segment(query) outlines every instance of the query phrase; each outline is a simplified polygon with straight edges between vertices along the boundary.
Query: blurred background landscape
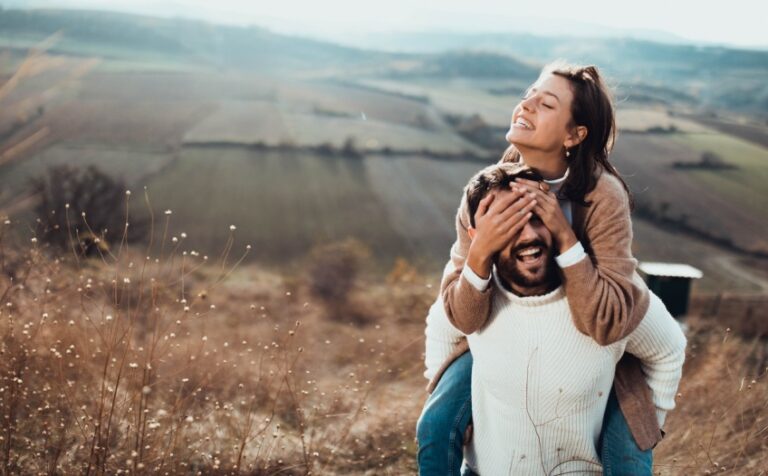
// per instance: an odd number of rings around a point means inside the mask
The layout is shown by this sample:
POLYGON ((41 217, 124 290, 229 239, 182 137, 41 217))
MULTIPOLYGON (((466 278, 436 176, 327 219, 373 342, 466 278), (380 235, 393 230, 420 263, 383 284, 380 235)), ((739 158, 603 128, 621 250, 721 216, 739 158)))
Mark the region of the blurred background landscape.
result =
MULTIPOLYGON (((106 276, 131 260, 166 259, 153 272, 166 277, 168 305, 173 309, 208 298, 205 321, 190 322, 184 339, 197 343, 203 333, 219 346, 221 360, 232 341, 259 341, 258 349, 280 341, 301 317, 308 361, 274 370, 318 373, 292 387, 288 380, 267 380, 246 373, 242 379, 266 388, 249 412, 263 422, 266 402, 274 404, 263 433, 272 437, 277 404, 286 405, 281 424, 302 437, 288 443, 284 458, 257 452, 233 464, 222 449, 201 451, 197 468, 171 465, 176 438, 165 453, 142 454, 133 433, 153 423, 145 418, 101 434, 103 412, 80 429, 82 436, 63 435, 57 458, 50 460, 50 437, 35 451, 32 436, 3 439, 5 468, 55 474, 69 470, 142 472, 160 468, 173 472, 215 471, 257 474, 331 474, 404 474, 414 471, 413 427, 423 400, 422 360, 424 319, 455 236, 454 218, 463 186, 474 172, 500 158, 513 107, 544 64, 558 58, 599 65, 614 89, 619 133, 611 158, 634 192, 634 252, 639 260, 689 263, 705 273, 693 286, 691 322, 703 357, 691 360, 682 392, 703 391, 725 373, 722 395, 682 409, 669 420, 679 438, 658 453, 662 474, 685 474, 742 469, 738 474, 764 474, 767 431, 765 370, 768 357, 768 186, 768 48, 707 44, 659 34, 624 36, 565 36, 524 31, 378 32, 320 37, 190 18, 96 10, 29 8, 56 2, 4 2, 0 14, 0 217, 6 220, 4 243, 22 243, 5 249, 3 297, 39 307, 51 275, 58 275, 62 305, 57 312, 77 314, 83 280, 90 276, 115 292, 92 298, 102 318, 75 327, 37 336, 75 343, 103 325, 126 331, 100 335, 129 370, 132 352, 160 368, 177 369, 183 364, 116 336, 133 335, 137 343, 169 336, 160 324, 148 332, 140 296, 155 284, 111 281, 106 276), (195 259, 211 256, 178 292, 176 259, 195 259), (322 430, 316 457, 302 438, 309 420, 322 430), (325 407, 313 399, 320 382, 342 391, 325 407), (102 319, 113 307, 133 317, 123 323, 102 319), (350 418, 348 426, 331 424, 318 416, 338 413, 350 418), (390 411, 397 405, 397 425, 371 415, 390 411), (25 265, 35 270, 27 286, 17 287, 25 265), (75 253, 67 228, 78 232, 81 249, 75 253), (721 438, 734 446, 722 445, 719 464, 712 444, 721 438), (84 265, 74 254, 94 254, 96 264, 84 265), (743 403, 744 381, 759 388, 743 403), (130 233, 125 230, 126 197, 130 197, 130 233), (368 382, 366 398, 347 398, 361 388, 368 382), (114 291, 124 283, 137 287, 125 294, 114 291), (110 457, 97 449, 112 445, 118 449, 110 457), (237 272, 215 274, 236 262, 237 272), (217 295, 205 281, 221 283, 217 295), (315 407, 315 421, 302 411, 315 407), (334 448, 321 435, 334 434, 334 448), (344 289, 326 289, 328 280, 344 289)), ((104 406, 132 415, 149 400, 141 390, 164 380, 143 374, 125 386, 125 401, 106 397, 120 394, 120 381, 103 369, 101 378, 104 406)), ((194 368, 209 393, 227 388, 223 401, 238 393, 235 381, 215 383, 221 367, 194 368)), ((30 356, 22 341, 7 338, 23 320, 8 325, 4 352, 30 356)), ((213 403, 190 398, 179 421, 213 403)), ((241 459, 252 437, 238 429, 241 459)), ((159 422, 152 448, 167 436, 159 422)), ((227 417, 244 422, 242 414, 230 410, 227 417)), ((7 407, 24 401, 3 397, 7 407)))

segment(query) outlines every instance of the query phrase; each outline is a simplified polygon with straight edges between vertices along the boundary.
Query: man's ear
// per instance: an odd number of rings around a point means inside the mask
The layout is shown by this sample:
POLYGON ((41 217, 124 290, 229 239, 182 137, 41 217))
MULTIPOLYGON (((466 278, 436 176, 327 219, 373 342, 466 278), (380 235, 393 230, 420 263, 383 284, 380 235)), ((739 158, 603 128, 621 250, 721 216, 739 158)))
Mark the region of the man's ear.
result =
POLYGON ((572 129, 567 138, 564 145, 567 149, 575 146, 579 144, 587 137, 588 133, 588 128, 585 126, 577 126, 572 129))
POLYGON ((476 234, 476 229, 470 225, 467 230, 469 235, 470 239, 474 239, 474 238, 476 234))

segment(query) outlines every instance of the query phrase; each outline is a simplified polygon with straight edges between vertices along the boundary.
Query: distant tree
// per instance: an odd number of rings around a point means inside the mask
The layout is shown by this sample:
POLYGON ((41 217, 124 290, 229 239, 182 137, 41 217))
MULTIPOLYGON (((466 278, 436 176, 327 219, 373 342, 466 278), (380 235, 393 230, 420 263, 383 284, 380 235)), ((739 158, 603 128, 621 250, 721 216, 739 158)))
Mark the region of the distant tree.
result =
POLYGON ((350 303, 350 296, 355 284, 364 261, 371 255, 367 247, 357 240, 353 239, 348 239, 343 241, 318 245, 313 248, 309 254, 306 274, 310 293, 321 301, 326 309, 328 317, 334 320, 346 320, 359 321, 359 314, 350 303))
MULTIPOLYGON (((38 217, 38 239, 62 249, 70 249, 74 246, 78 253, 84 255, 98 255, 99 250, 103 253, 109 249, 110 244, 121 239, 126 226, 125 217, 126 186, 123 181, 114 179, 93 165, 84 169, 63 165, 49 168, 47 175, 31 180, 31 187, 40 198, 35 210, 38 217)), ((143 239, 147 229, 146 219, 134 216, 130 218, 127 233, 128 241, 143 239)))
POLYGON ((355 138, 352 136, 348 136, 344 142, 341 152, 343 156, 355 158, 362 157, 362 154, 357 147, 355 138))
POLYGON ((685 169, 701 169, 710 170, 733 169, 738 167, 725 161, 722 156, 712 151, 704 151, 701 155, 700 160, 696 162, 687 162, 679 161, 672 164, 674 168, 685 169))
POLYGON ((701 156, 701 165, 704 167, 719 168, 726 164, 722 157, 716 153, 711 151, 704 151, 701 156))

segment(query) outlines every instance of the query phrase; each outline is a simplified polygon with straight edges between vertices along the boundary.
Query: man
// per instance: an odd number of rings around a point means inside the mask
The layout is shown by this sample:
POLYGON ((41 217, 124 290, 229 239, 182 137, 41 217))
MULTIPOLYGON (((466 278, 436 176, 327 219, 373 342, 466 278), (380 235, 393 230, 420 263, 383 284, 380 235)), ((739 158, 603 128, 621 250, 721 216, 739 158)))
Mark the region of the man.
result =
MULTIPOLYGON (((628 429, 609 422, 624 423, 611 388, 616 363, 626 350, 641 359, 660 425, 664 422, 666 411, 672 409, 684 359, 685 339, 679 327, 655 295, 651 297, 651 309, 636 330, 626 338, 610 346, 601 346, 575 329, 554 261, 551 234, 535 215, 495 258, 490 285, 497 287, 488 326, 467 337, 473 355, 466 354, 455 362, 443 378, 453 380, 444 385, 467 388, 467 369, 471 368, 471 415, 474 422, 474 436, 466 454, 468 467, 482 475, 505 474, 577 474, 602 472, 604 461, 606 474, 650 474, 650 460, 613 468, 601 447, 604 439, 610 439, 613 452, 624 443, 633 444, 628 429)), ((448 446, 447 458, 456 458, 455 447, 462 448, 454 432, 442 441, 441 422, 460 427, 469 419, 470 405, 465 391, 443 390, 439 386, 428 402, 419 424, 419 464, 425 475, 436 446, 448 446)), ((428 317, 427 340, 427 377, 432 377, 461 334, 450 327, 436 302, 428 317)), ((511 193, 500 185, 510 180, 498 180, 499 175, 513 175, 521 171, 508 164, 489 167, 477 176, 489 178, 468 192, 471 203, 477 204, 487 193, 511 193)), ((470 237, 474 238, 475 230, 470 227, 470 237)))

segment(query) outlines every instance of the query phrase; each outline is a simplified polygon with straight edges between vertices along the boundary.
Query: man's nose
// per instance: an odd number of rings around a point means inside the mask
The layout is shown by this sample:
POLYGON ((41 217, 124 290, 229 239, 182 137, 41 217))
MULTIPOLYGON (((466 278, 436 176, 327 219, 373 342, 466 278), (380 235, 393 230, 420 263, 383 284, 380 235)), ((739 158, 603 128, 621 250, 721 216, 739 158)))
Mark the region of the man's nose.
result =
POLYGON ((531 224, 530 222, 525 224, 520 233, 519 240, 521 242, 526 242, 535 240, 539 238, 539 235, 531 224))

